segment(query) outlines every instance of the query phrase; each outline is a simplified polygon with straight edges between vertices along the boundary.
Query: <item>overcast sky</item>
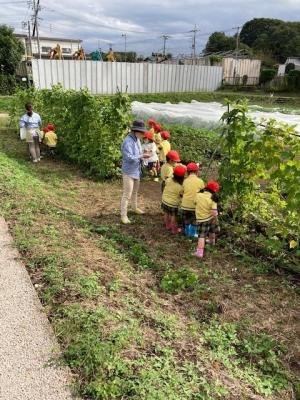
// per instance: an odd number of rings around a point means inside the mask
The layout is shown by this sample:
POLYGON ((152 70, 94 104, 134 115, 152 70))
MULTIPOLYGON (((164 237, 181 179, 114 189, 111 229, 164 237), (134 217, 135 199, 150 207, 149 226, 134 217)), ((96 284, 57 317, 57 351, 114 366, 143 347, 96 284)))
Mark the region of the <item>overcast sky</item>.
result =
MULTIPOLYGON (((233 34, 236 30, 232 29, 255 17, 267 17, 295 21, 300 19, 300 0, 172 0, 51 0, 40 0, 41 7, 40 16, 40 35, 79 39, 84 40, 84 46, 87 51, 95 49, 99 44, 105 51, 112 43, 114 50, 124 50, 124 39, 121 33, 127 33, 128 50, 133 50, 145 55, 149 54, 153 51, 161 51, 163 42, 161 35, 167 33, 170 37, 167 42, 167 51, 174 54, 183 53, 187 54, 191 53, 191 35, 190 31, 196 24, 199 31, 197 35, 197 53, 201 52, 210 33, 214 31, 225 31, 229 34, 233 34)), ((0 18, 0 23, 6 23, 14 27, 17 33, 22 33, 22 21, 29 19, 32 11, 28 6, 28 1, 14 0, 8 1, 0 0, 1 9, 0 18)))

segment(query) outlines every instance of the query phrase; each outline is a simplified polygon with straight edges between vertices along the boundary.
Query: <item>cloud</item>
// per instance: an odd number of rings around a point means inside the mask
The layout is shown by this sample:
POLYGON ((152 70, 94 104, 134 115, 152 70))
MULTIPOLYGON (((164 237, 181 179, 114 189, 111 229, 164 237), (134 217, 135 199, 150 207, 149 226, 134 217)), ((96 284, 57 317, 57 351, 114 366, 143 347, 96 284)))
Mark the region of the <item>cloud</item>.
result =
MULTIPOLYGON (((214 31, 226 31, 230 34, 235 32, 232 28, 243 25, 246 21, 255 17, 263 17, 278 18, 286 20, 294 20, 296 15, 300 13, 300 0, 294 0, 226 0, 213 0, 147 0, 129 0, 125 2, 120 0, 86 0, 41 0, 40 25, 40 34, 47 36, 59 36, 84 40, 84 47, 89 51, 95 49, 100 41, 101 47, 107 49, 111 42, 115 49, 123 50, 124 46, 124 39, 121 34, 127 32, 128 50, 134 50, 139 53, 148 54, 162 49, 162 34, 166 33, 171 36, 167 42, 167 50, 174 54, 183 53, 191 54, 191 31, 196 23, 200 30, 197 35, 197 49, 199 53, 204 46, 210 33, 214 31)), ((32 11, 27 9, 26 0, 23 4, 11 2, 1 8, 0 23, 7 23, 15 27, 17 32, 21 32, 21 24, 23 20, 27 21, 32 11)))

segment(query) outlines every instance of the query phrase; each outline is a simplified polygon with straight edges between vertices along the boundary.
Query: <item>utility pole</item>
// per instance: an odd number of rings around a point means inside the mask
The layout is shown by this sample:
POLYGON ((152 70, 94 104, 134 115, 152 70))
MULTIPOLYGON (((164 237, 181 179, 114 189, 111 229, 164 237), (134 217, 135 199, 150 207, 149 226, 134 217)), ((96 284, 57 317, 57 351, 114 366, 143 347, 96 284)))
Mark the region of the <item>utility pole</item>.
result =
POLYGON ((192 42, 192 53, 193 51, 192 56, 195 63, 196 55, 196 35, 199 30, 200 29, 197 29, 196 23, 194 29, 189 32, 193 33, 192 42))
POLYGON ((167 41, 170 37, 168 35, 164 35, 162 36, 163 40, 163 55, 165 59, 166 53, 166 43, 167 41))
POLYGON ((127 61, 127 34, 125 33, 121 35, 123 36, 121 37, 124 37, 124 43, 125 59, 125 64, 127 61))
POLYGON ((237 29, 236 38, 236 58, 237 58, 239 50, 240 40, 240 29, 241 27, 239 26, 235 29, 237 29))
POLYGON ((40 10, 40 0, 33 0, 33 13, 34 11, 33 17, 34 25, 33 29, 33 33, 32 37, 36 36, 35 35, 35 30, 37 35, 38 54, 40 59, 41 59, 40 42, 39 37, 38 18, 38 14, 40 10))
POLYGON ((30 53, 31 59, 33 55, 32 52, 32 47, 31 34, 30 25, 30 21, 27 22, 28 30, 28 35, 29 47, 30 53))

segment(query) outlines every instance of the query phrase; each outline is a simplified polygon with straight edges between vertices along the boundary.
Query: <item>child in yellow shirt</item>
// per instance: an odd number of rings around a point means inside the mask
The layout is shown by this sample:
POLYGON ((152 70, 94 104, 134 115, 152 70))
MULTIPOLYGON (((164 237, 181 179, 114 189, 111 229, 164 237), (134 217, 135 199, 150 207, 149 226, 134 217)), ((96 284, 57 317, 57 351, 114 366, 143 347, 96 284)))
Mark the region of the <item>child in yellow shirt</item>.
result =
POLYGON ((183 196, 180 210, 180 214, 182 219, 183 225, 185 228, 188 237, 191 227, 190 225, 195 224, 195 199, 196 195, 199 191, 205 187, 203 180, 198 177, 200 170, 199 166, 195 163, 192 162, 187 165, 187 173, 188 175, 183 184, 183 196))
POLYGON ((148 122, 149 132, 153 134, 154 137, 155 134, 155 130, 154 128, 157 123, 154 119, 149 119, 148 122))
POLYGON ((161 125, 157 123, 156 122, 153 126, 154 134, 154 140, 157 147, 157 149, 160 145, 162 141, 161 133, 162 129, 161 125))
POLYGON ((48 125, 45 132, 44 130, 45 135, 44 136, 44 143, 47 147, 51 155, 55 154, 54 153, 54 149, 56 148, 57 144, 57 136, 55 132, 55 128, 53 124, 48 124, 48 125))
POLYGON ((167 230, 170 230, 173 234, 177 234, 181 232, 181 229, 178 228, 177 221, 178 209, 181 201, 181 197, 183 192, 182 186, 186 172, 186 167, 182 166, 175 166, 173 174, 173 178, 169 178, 167 179, 165 188, 163 192, 162 201, 162 209, 164 213, 164 219, 165 225, 167 230))
POLYGON ((218 215, 217 205, 218 199, 219 184, 211 179, 207 184, 205 188, 201 190, 196 196, 195 201, 195 208, 197 228, 199 237, 197 249, 194 255, 199 258, 203 258, 204 253, 205 241, 208 234, 210 244, 215 245, 215 227, 216 219, 218 215))
POLYGON ((175 167, 177 162, 180 162, 180 157, 177 151, 173 150, 172 152, 172 150, 166 155, 166 159, 167 161, 161 168, 161 172, 162 188, 162 192, 163 192, 165 185, 167 179, 173 177, 173 173, 174 167, 175 167))
POLYGON ((168 131, 163 131, 162 130, 161 135, 162 140, 158 147, 159 151, 159 160, 161 164, 165 163, 166 161, 166 156, 169 152, 171 149, 170 139, 170 135, 168 131))

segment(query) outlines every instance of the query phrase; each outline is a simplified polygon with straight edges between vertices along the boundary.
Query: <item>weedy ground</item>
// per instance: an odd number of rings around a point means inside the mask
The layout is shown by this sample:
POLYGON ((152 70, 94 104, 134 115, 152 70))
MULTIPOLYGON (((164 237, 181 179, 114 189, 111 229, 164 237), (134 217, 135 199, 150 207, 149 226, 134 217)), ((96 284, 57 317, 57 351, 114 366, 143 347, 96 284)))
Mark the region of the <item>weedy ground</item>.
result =
POLYGON ((61 345, 64 360, 74 373, 75 390, 85 397, 95 399, 195 400, 206 399, 249 399, 290 400, 299 398, 300 356, 300 290, 295 277, 270 272, 267 265, 262 265, 241 253, 233 254, 226 246, 226 238, 222 238, 214 249, 208 248, 205 260, 200 262, 191 257, 196 243, 181 237, 174 237, 164 231, 160 206, 160 186, 156 183, 148 181, 141 183, 141 206, 147 211, 145 216, 131 216, 134 225, 120 226, 118 212, 121 193, 120 181, 96 182, 86 177, 76 169, 60 160, 45 159, 36 166, 29 162, 25 144, 19 141, 17 132, 8 129, 2 120, 0 132, 0 209, 7 222, 61 345))

